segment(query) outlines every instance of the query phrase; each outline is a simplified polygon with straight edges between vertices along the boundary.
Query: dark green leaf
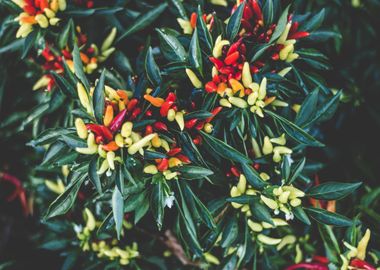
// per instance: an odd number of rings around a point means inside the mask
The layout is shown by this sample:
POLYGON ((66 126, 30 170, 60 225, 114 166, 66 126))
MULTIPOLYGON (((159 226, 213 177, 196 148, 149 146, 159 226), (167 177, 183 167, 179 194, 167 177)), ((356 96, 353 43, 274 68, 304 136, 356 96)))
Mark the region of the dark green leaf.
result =
POLYGON ((115 227, 117 234, 118 239, 120 239, 120 236, 122 228, 124 217, 124 199, 118 188, 115 186, 112 197, 112 206, 113 216, 115 223, 115 227))
POLYGON ((242 2, 231 16, 226 27, 226 35, 228 40, 232 42, 234 40, 240 29, 241 21, 245 5, 245 2, 242 2))
POLYGON ((362 184, 361 182, 353 183, 331 182, 326 182, 328 183, 323 183, 319 185, 315 186, 309 190, 308 195, 308 196, 312 197, 316 199, 327 200, 337 200, 341 199, 355 191, 362 184))
POLYGON ((202 54, 200 49, 198 35, 197 28, 196 28, 193 33, 189 48, 189 62, 192 67, 199 72, 199 74, 203 76, 203 67, 202 54))
POLYGON ((178 168, 177 171, 180 172, 180 176, 178 177, 189 180, 201 179, 213 174, 214 173, 210 170, 209 169, 197 166, 190 166, 186 165, 178 168))
POLYGON ((90 85, 84 72, 84 70, 82 62, 80 55, 79 49, 77 45, 78 44, 74 44, 74 48, 72 54, 73 54, 74 68, 74 72, 75 74, 82 83, 87 91, 91 90, 90 89, 90 85))
POLYGON ((103 118, 105 106, 105 98, 104 94, 105 82, 105 70, 104 68, 99 79, 96 85, 93 93, 92 100, 93 105, 94 115, 96 119, 99 124, 103 124, 103 118))
POLYGON ((167 7, 167 3, 163 3, 152 9, 151 10, 138 17, 135 22, 133 22, 129 25, 132 25, 126 29, 122 35, 118 38, 117 42, 134 33, 143 29, 157 19, 166 8, 167 7))
POLYGON ((160 41, 160 47, 163 53, 167 60, 177 62, 185 62, 187 59, 187 55, 185 50, 181 43, 180 43, 176 37, 167 31, 164 31, 160 29, 156 29, 158 33, 160 41))
POLYGON ((102 188, 100 178, 98 174, 97 173, 97 169, 98 157, 96 156, 94 156, 90 162, 89 164, 88 173, 89 178, 92 183, 95 187, 99 194, 102 194, 102 188))
POLYGON ((271 43, 277 40, 281 35, 285 29, 287 23, 289 7, 291 6, 287 6, 281 15, 276 26, 275 30, 272 35, 270 40, 269 43, 271 43))
POLYGON ((328 225, 332 225, 340 227, 347 227, 352 225, 353 221, 342 215, 324 210, 325 209, 311 207, 309 208, 305 208, 306 212, 314 219, 320 223, 328 225))
POLYGON ((161 84, 161 76, 159 68, 156 63, 153 56, 152 49, 150 46, 149 48, 146 55, 145 62, 145 70, 148 78, 152 85, 157 87, 158 86, 161 84))

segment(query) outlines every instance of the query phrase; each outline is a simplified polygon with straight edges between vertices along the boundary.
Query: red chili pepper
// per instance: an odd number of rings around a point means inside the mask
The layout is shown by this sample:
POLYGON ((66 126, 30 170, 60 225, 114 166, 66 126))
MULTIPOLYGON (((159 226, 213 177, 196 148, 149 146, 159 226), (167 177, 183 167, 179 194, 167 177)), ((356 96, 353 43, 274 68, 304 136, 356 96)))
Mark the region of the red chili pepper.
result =
POLYGON ((227 66, 225 66, 219 69, 219 71, 220 73, 228 75, 232 75, 234 72, 234 71, 233 67, 227 66))
POLYGON ((190 159, 186 156, 182 154, 178 154, 176 157, 182 161, 182 162, 187 163, 191 163, 190 159))
POLYGON ((209 59, 215 66, 218 70, 224 66, 224 63, 220 60, 218 59, 213 57, 209 57, 209 59))
POLYGON ((145 114, 145 115, 149 117, 152 116, 152 111, 151 110, 147 110, 145 114))
POLYGON ((180 153, 182 150, 180 147, 178 147, 170 149, 167 153, 168 156, 174 156, 180 153))
POLYGON ((255 14, 258 21, 263 19, 263 17, 262 13, 261 8, 258 3, 257 0, 251 0, 250 2, 253 9, 254 13, 255 14))
POLYGON ((241 37, 237 42, 233 43, 229 48, 227 52, 227 56, 229 56, 237 51, 238 51, 238 49, 242 42, 242 41, 241 37))
POLYGON ((193 143, 196 145, 198 145, 202 143, 202 138, 199 136, 197 136, 197 137, 193 139, 193 143))
POLYGON ((95 140, 97 144, 100 144, 104 142, 104 140, 103 136, 99 135, 97 136, 96 136, 95 140))
POLYGON ((314 262, 318 262, 323 264, 327 264, 329 263, 329 259, 327 257, 315 255, 312 257, 312 261, 314 262))
POLYGON ((163 158, 157 166, 157 169, 162 172, 163 171, 167 170, 169 165, 168 159, 167 158, 163 158))
POLYGON ((189 120, 185 122, 185 127, 186 129, 190 129, 194 127, 198 120, 199 119, 194 118, 194 119, 189 120))
POLYGON ((141 108, 137 107, 138 108, 135 108, 132 112, 131 117, 130 115, 130 120, 134 120, 141 112, 141 108))
POLYGON ((241 176, 240 175, 240 172, 236 167, 232 166, 230 170, 231 170, 232 174, 236 176, 237 177, 241 176))
POLYGON ((194 11, 191 15, 190 20, 191 27, 194 28, 196 27, 197 17, 197 15, 194 11))
POLYGON ((166 117, 171 106, 173 105, 174 101, 167 101, 164 103, 163 104, 160 109, 160 114, 162 117, 166 117))
POLYGON ((136 98, 131 99, 128 103, 127 108, 128 111, 132 111, 135 107, 137 105, 138 101, 136 98))
POLYGON ((297 31, 299 24, 299 22, 293 22, 289 31, 289 33, 293 33, 297 31))
POLYGON ((86 124, 86 128, 91 131, 95 133, 95 135, 104 137, 104 138, 108 140, 112 140, 113 139, 113 135, 110 130, 106 127, 101 125, 93 124, 86 124))
POLYGON ((151 125, 147 125, 145 131, 145 135, 148 135, 153 133, 153 129, 151 125))
POLYGON ((168 131, 168 128, 166 124, 162 122, 155 122, 153 125, 154 129, 158 130, 159 131, 168 131))
POLYGON ((213 115, 209 117, 204 121, 207 123, 211 122, 216 115, 221 111, 223 107, 219 106, 219 107, 214 108, 211 113, 213 115))
POLYGON ((240 55, 238 51, 235 52, 226 57, 224 61, 225 64, 230 65, 236 63, 236 62, 238 59, 240 55))
POLYGON ((376 270, 376 268, 370 264, 365 261, 358 259, 353 259, 352 261, 351 259, 350 266, 351 266, 359 268, 361 270, 376 270))
POLYGON ((246 4, 244 7, 243 16, 243 18, 248 20, 249 19, 253 16, 253 14, 252 10, 249 5, 246 4))
POLYGON ((291 39, 298 39, 307 37, 311 34, 309 32, 301 31, 302 32, 298 32, 291 34, 290 34, 288 38, 291 39))
POLYGON ((295 264, 286 268, 285 270, 291 270, 302 269, 319 270, 328 270, 328 266, 317 263, 298 263, 300 264, 295 264))
POLYGON ((205 87, 205 91, 209 93, 216 92, 217 88, 217 86, 213 81, 209 81, 211 82, 206 83, 205 87))
POLYGON ((113 133, 117 132, 121 127, 126 116, 127 112, 127 110, 125 109, 123 110, 117 114, 111 122, 109 126, 109 130, 113 133))
POLYGON ((195 125, 195 129, 200 130, 204 127, 205 122, 203 121, 200 122, 195 125))
POLYGON ((166 97, 165 101, 174 102, 176 101, 176 96, 174 92, 169 92, 167 98, 166 97))

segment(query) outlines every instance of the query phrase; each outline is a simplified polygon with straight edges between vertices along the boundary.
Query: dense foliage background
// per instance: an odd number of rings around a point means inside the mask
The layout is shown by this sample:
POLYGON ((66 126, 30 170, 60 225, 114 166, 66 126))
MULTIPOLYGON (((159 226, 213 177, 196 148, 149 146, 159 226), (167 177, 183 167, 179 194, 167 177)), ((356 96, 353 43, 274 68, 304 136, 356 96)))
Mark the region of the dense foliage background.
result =
MULTIPOLYGON (((1 1, 0 6, 0 144, 0 179, 10 176, 11 181, 0 181, 0 269, 27 269, 31 268, 58 269, 64 265, 69 269, 71 262, 67 258, 77 256, 75 250, 61 249, 66 246, 65 240, 76 236, 65 218, 59 218, 59 225, 41 223, 41 218, 56 195, 43 184, 46 179, 56 180, 61 173, 60 169, 54 168, 47 170, 39 165, 45 150, 43 146, 32 148, 30 141, 47 128, 66 125, 65 113, 72 108, 60 105, 67 101, 58 92, 32 91, 33 85, 41 76, 41 60, 35 55, 45 44, 39 44, 25 56, 25 44, 19 39, 15 39, 14 7, 10 1, 1 1), (54 246, 47 246, 47 239, 53 239, 57 235, 61 236, 54 246), (12 200, 6 199, 16 187, 17 194, 12 200), (41 104, 49 104, 51 110, 41 111, 41 104)), ((380 222, 379 204, 380 192, 379 180, 380 176, 379 160, 380 142, 380 109, 378 105, 380 84, 380 51, 379 47, 380 1, 372 0, 297 1, 292 4, 299 15, 308 12, 315 14, 324 9, 325 19, 320 31, 326 30, 326 38, 312 46, 329 56, 328 69, 322 68, 321 76, 329 87, 338 90, 342 89, 341 103, 334 117, 322 125, 318 136, 328 147, 320 149, 309 148, 308 153, 322 169, 315 177, 321 181, 336 180, 344 182, 363 181, 363 187, 337 204, 337 212, 352 217, 357 217, 372 231, 371 246, 376 249, 380 246, 379 226, 380 222)), ((87 17, 85 5, 81 7, 82 14, 76 14, 75 20, 81 23, 83 32, 88 33, 88 39, 99 46, 111 30, 107 25, 115 26, 121 34, 140 16, 160 6, 163 1, 115 1, 120 10, 113 13, 93 15, 96 19, 87 17)), ((156 17, 153 24, 147 26, 136 35, 121 40, 115 47, 127 58, 136 60, 136 63, 126 64, 113 54, 103 65, 109 69, 116 68, 121 76, 128 74, 130 67, 141 69, 136 53, 142 49, 148 35, 152 36, 151 44, 158 45, 154 28, 167 27, 178 28, 177 22, 173 18, 175 1, 167 1, 170 6, 156 17)), ((145 244, 153 250, 142 264, 141 269, 185 269, 180 255, 164 257, 162 251, 168 247, 158 236, 156 240, 145 244)), ((199 1, 184 1, 186 8, 195 10, 198 4, 204 5, 208 14, 214 10, 224 19, 231 15, 224 8, 199 1)), ((82 210, 86 205, 86 200, 79 200, 72 213, 72 219, 83 224, 82 210)), ((136 238, 144 239, 146 231, 133 231, 136 238)), ((345 233, 344 229, 335 231, 338 240, 343 239, 345 233)), ((324 248, 321 244, 315 248, 318 254, 325 256, 324 248)), ((95 1, 97 6, 111 8, 111 4, 95 1)), ((99 73, 89 74, 92 81, 99 77, 99 73)), ((83 262, 90 269, 91 263, 83 262)), ((318 235, 317 231, 312 231, 311 235, 318 235)), ((159 64, 166 63, 161 57, 159 64)), ((92 1, 73 1, 87 3, 92 1)))

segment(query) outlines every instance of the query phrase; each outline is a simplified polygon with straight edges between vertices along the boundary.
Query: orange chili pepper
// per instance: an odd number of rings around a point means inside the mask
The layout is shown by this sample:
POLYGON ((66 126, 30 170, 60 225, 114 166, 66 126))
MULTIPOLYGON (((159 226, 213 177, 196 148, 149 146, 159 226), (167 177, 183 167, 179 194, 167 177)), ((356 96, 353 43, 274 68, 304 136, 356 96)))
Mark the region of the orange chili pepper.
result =
POLYGON ((197 15, 194 11, 191 15, 190 22, 192 28, 194 29, 196 26, 197 19, 197 15))
POLYGON ((129 99, 127 93, 123 90, 118 90, 116 91, 120 98, 127 104, 129 99))
POLYGON ((164 99, 156 97, 151 96, 146 94, 145 96, 144 94, 144 99, 151 103, 153 106, 157 107, 161 107, 165 101, 164 100, 164 99))
POLYGON ((88 64, 90 60, 88 56, 85 54, 81 52, 80 53, 80 57, 83 63, 88 64))
POLYGON ((114 117, 114 113, 113 106, 111 105, 107 105, 104 118, 103 122, 106 127, 108 127, 112 121, 114 117))
POLYGON ((106 151, 115 151, 119 149, 119 147, 116 143, 115 141, 112 141, 107 144, 105 145, 102 145, 102 148, 106 151))

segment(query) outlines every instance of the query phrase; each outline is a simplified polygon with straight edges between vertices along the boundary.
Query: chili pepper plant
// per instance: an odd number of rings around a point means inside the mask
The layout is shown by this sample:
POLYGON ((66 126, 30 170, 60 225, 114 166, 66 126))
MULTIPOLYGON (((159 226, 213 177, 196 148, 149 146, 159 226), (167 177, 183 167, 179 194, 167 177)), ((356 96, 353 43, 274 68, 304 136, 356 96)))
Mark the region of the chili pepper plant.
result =
POLYGON ((379 252, 369 240, 378 234, 371 225, 362 221, 363 211, 375 203, 375 194, 360 181, 350 178, 342 180, 344 173, 333 173, 339 177, 328 182, 320 176, 324 163, 323 154, 329 151, 326 126, 335 121, 340 103, 345 100, 345 93, 331 84, 325 71, 331 69, 325 43, 340 36, 325 23, 326 11, 316 6, 277 0, 145 1, 12 0, 1 4, 10 11, 3 24, 7 45, 1 49, 7 57, 17 50, 22 66, 28 69, 28 89, 21 89, 33 109, 14 122, 21 123, 11 134, 24 134, 31 138, 26 146, 42 163, 26 166, 27 185, 8 172, 0 173, 1 181, 14 186, 14 190, 5 197, 9 201, 19 199, 25 215, 33 213, 41 223, 31 243, 64 257, 58 264, 63 269, 361 269, 377 269, 379 252), (358 200, 360 194, 363 208, 352 209, 346 205, 358 200))

